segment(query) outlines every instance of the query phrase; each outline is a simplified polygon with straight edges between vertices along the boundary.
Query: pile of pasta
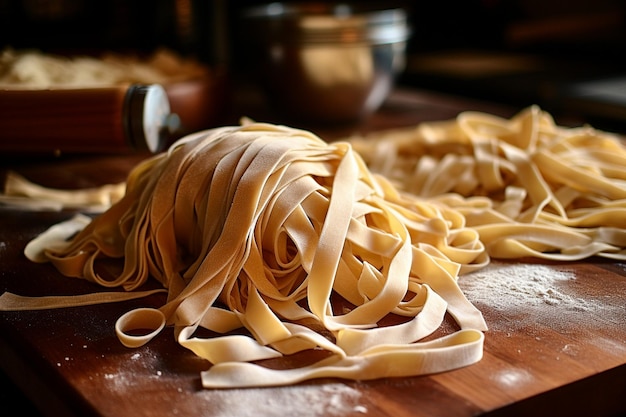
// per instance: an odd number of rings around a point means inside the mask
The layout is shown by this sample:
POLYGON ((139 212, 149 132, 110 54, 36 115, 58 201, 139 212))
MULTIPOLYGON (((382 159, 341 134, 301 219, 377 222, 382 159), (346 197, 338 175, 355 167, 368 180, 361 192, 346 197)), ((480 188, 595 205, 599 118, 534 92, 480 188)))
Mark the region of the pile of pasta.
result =
POLYGON ((24 253, 35 262, 51 262, 64 275, 86 279, 106 287, 126 289, 73 297, 27 299, 7 292, 0 297, 0 310, 47 308, 111 301, 148 294, 140 290, 150 277, 159 281, 168 297, 160 308, 141 308, 127 312, 115 323, 119 340, 128 347, 140 347, 171 325, 178 343, 213 364, 201 376, 205 388, 225 388, 292 384, 315 378, 334 377, 358 380, 419 375, 446 371, 474 364, 482 358, 486 324, 480 311, 465 297, 458 284, 463 275, 488 265, 491 257, 512 258, 530 256, 571 260, 596 255, 625 260, 625 149, 617 137, 588 128, 568 129, 555 126, 550 116, 533 106, 508 121, 480 113, 462 113, 453 121, 429 123, 410 129, 328 143, 308 131, 255 122, 198 132, 179 140, 167 151, 140 163, 129 175, 123 196, 94 220, 81 214, 48 230, 29 243, 24 253), (307 365, 277 369, 266 361, 312 350, 326 352, 323 358, 307 365), (98 262, 117 258, 124 266, 118 277, 98 274, 98 262), (339 306, 332 302, 337 296, 346 301, 339 306), (457 326, 443 325, 450 316, 457 326), (218 336, 206 336, 205 328, 218 336))
POLYGON ((529 257, 557 260, 575 260, 598 256, 619 260, 626 258, 626 147, 622 137, 587 126, 573 128, 558 126, 550 114, 532 105, 508 120, 481 112, 463 112, 454 120, 423 123, 417 126, 352 138, 350 142, 371 170, 388 179, 400 190, 454 208, 463 215, 467 226, 477 231, 491 257, 506 259, 529 257))

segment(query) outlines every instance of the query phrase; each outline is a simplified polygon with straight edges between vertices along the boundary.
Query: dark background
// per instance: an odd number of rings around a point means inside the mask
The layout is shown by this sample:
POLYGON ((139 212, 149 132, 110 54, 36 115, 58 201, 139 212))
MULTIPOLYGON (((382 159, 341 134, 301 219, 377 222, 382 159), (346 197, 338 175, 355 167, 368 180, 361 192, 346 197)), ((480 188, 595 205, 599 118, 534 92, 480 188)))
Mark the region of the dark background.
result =
MULTIPOLYGON (((407 68, 397 80, 401 84, 521 106, 537 104, 552 112, 578 112, 600 127, 626 129, 626 77, 626 68, 623 62, 626 50, 626 6, 623 0, 510 0, 417 1, 387 0, 380 7, 402 7, 408 12, 412 33, 408 46, 407 68), (602 94, 592 97, 572 98, 572 89, 581 82, 607 79, 619 81, 612 90, 618 96, 608 98, 602 94)), ((241 61, 247 52, 240 40, 242 10, 263 1, 189 0, 0 0, 0 45, 16 49, 33 48, 48 52, 76 53, 106 51, 149 52, 164 46, 212 65, 227 68, 231 74, 246 74, 241 61)))
MULTIPOLYGON (((131 50, 150 50, 158 46, 167 46, 184 53, 196 55, 210 62, 222 59, 226 50, 231 57, 237 55, 233 42, 236 36, 238 18, 245 7, 266 2, 250 0, 229 1, 223 0, 0 0, 0 39, 2 44, 17 48, 30 47, 42 49, 71 50, 79 51, 96 49, 131 50)), ((359 4, 370 4, 388 8, 403 7, 409 12, 413 35, 408 48, 411 54, 456 49, 471 49, 556 55, 569 59, 594 61, 598 65, 617 65, 625 48, 625 2, 621 0, 502 0, 426 1, 392 0, 377 2, 360 0, 359 4)))

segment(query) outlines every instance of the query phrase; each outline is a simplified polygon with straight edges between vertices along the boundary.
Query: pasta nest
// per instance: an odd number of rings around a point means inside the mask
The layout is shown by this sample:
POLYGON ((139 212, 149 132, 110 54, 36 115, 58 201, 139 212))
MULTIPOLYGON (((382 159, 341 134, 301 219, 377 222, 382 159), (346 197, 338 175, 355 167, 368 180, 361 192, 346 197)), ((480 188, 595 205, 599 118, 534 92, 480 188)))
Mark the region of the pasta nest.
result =
POLYGON ((202 377, 205 387, 281 385, 324 376, 363 379, 433 373, 468 365, 481 359, 485 323, 481 313, 464 297, 456 281, 460 273, 484 266, 490 261, 477 232, 465 226, 464 217, 452 208, 399 193, 386 179, 371 173, 348 142, 327 143, 310 132, 268 124, 254 123, 199 132, 178 141, 165 153, 152 157, 136 167, 128 177, 125 196, 104 213, 91 221, 70 241, 46 245, 42 255, 66 275, 84 278, 110 288, 120 286, 129 291, 138 289, 152 276, 167 290, 167 301, 159 310, 135 309, 118 320, 118 336, 126 346, 139 346, 154 336, 165 324, 174 326, 178 342, 214 364, 202 377), (326 350, 330 356, 311 365, 282 370, 262 366, 260 361, 309 350, 326 350), (439 328, 447 311, 459 325, 452 333, 419 342, 439 328), (98 263, 110 258, 123 259, 123 271, 115 276, 99 273, 98 263), (150 335, 135 336, 130 330, 137 327, 155 329, 150 335), (219 337, 199 337, 199 327, 219 333, 219 337), (378 325, 389 314, 403 319, 389 325, 378 325), (346 301, 338 312, 331 300, 335 295, 346 301))

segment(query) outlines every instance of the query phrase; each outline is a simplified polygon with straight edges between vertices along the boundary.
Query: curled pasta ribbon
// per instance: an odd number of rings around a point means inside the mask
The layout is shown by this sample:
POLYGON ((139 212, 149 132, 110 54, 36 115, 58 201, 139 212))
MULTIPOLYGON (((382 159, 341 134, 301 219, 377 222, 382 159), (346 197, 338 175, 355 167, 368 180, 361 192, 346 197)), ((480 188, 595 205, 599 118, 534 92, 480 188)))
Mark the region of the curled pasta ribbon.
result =
POLYGON ((166 319, 160 310, 148 308, 142 308, 130 311, 121 316, 116 322, 115 326, 116 334, 123 345, 127 347, 133 348, 142 346, 149 341, 165 327, 166 319), (133 334, 132 331, 145 330, 143 334, 133 334))
POLYGON ((626 149, 621 137, 589 127, 571 128, 557 126, 551 116, 536 106, 531 106, 509 120, 478 112, 463 112, 454 120, 424 123, 418 126, 347 139, 364 159, 371 171, 386 178, 400 190, 454 207, 466 219, 466 226, 478 232, 490 256, 500 258, 533 257, 556 260, 575 260, 596 256, 622 260, 626 259, 626 149))
POLYGON ((125 195, 107 211, 86 224, 77 235, 61 244, 42 239, 45 244, 30 246, 29 257, 49 260, 64 274, 90 280, 103 286, 135 291, 152 276, 167 289, 167 300, 159 310, 143 309, 131 311, 117 322, 116 333, 127 347, 147 343, 165 325, 173 325, 178 343, 214 364, 202 377, 204 387, 284 385, 320 377, 367 379, 439 372, 473 364, 482 358, 483 331, 488 330, 481 313, 463 295, 457 281, 461 273, 485 266, 490 261, 477 232, 466 226, 464 217, 453 208, 398 192, 390 182, 373 175, 347 142, 328 143, 309 132, 261 123, 202 131, 177 141, 166 153, 152 157, 136 167, 128 177, 125 195), (278 370, 263 366, 263 360, 319 348, 329 352, 325 359, 301 368, 278 370), (123 270, 116 276, 99 272, 98 263, 107 258, 121 259, 123 270), (436 336, 447 313, 458 322, 455 333, 436 336), (343 310, 331 301, 336 295, 346 300, 343 310), (382 326, 381 320, 393 314, 398 320, 382 326), (201 328, 220 334, 214 337, 201 336, 201 328), (134 337, 137 327, 145 332, 134 337))

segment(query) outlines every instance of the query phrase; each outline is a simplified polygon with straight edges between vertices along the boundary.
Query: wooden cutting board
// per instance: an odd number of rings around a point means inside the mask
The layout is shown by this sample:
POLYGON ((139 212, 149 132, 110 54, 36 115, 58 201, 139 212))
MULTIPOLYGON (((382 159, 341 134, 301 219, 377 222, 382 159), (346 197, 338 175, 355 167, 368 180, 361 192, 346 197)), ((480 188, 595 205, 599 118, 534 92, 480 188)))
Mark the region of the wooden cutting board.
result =
MULTIPOLYGON (((483 312, 490 328, 486 335, 484 358, 477 364, 461 369, 431 376, 359 382, 326 379, 283 388, 227 390, 203 390, 200 385, 200 372, 210 365, 177 345, 170 330, 147 345, 135 350, 125 349, 117 340, 113 327, 116 319, 131 308, 145 305, 158 307, 163 301, 159 296, 137 301, 48 311, 8 312, 0 314, 2 366, 35 401, 51 415, 146 416, 200 415, 213 416, 287 416, 465 416, 515 413, 530 410, 535 415, 579 415, 580 410, 597 415, 612 415, 625 409, 626 379, 626 264, 595 259, 588 262, 548 263, 529 260, 513 263, 495 262, 486 269, 462 278, 461 283, 467 295, 483 312)), ((50 264, 34 264, 23 258, 22 251, 26 242, 49 226, 69 217, 72 213, 28 212, 0 208, 0 289, 27 295, 57 295, 87 293, 99 289, 86 282, 61 276, 50 264)), ((101 172, 120 162, 115 158, 85 163, 85 167, 101 172)), ((296 356, 291 362, 308 358, 296 356)))
MULTIPOLYGON (((467 296, 482 310, 491 329, 486 333, 484 357, 478 364, 440 374, 410 378, 394 378, 369 381, 318 380, 281 388, 206 390, 200 386, 200 373, 211 365, 175 343, 171 329, 167 329, 149 344, 137 349, 127 349, 118 342, 113 327, 118 316, 138 306, 159 306, 164 299, 160 296, 120 303, 53 310, 0 313, 0 366, 46 416, 158 417, 163 416, 300 416, 304 417, 365 416, 377 417, 530 415, 537 416, 626 416, 626 264, 593 258, 584 262, 547 263, 530 260, 509 263, 494 262, 488 269, 460 278, 467 296)), ((63 277, 51 265, 31 263, 22 256, 25 243, 48 227, 73 215, 69 212, 37 212, 0 208, 0 290, 26 295, 63 295, 87 293, 102 289, 80 280, 63 277)), ((3 161, 4 168, 15 169, 42 185, 76 188, 120 181, 142 156, 62 158, 51 161, 3 161)), ((286 359, 282 366, 312 359, 315 352, 286 359)), ((454 323, 449 319, 442 330, 450 330, 454 323)))

